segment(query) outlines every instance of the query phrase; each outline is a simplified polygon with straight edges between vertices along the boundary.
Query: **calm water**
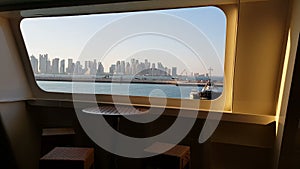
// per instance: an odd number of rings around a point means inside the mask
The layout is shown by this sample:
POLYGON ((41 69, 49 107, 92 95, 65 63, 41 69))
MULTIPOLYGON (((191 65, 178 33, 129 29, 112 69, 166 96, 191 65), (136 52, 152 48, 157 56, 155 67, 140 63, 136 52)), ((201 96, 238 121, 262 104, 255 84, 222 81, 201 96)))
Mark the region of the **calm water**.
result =
POLYGON ((79 82, 68 82, 46 81, 37 81, 40 88, 46 91, 54 92, 75 93, 84 93, 107 94, 129 95, 138 96, 148 96, 157 97, 180 98, 189 98, 189 95, 192 90, 195 89, 201 90, 202 87, 188 86, 164 85, 158 84, 141 84, 109 83, 101 83, 79 82))

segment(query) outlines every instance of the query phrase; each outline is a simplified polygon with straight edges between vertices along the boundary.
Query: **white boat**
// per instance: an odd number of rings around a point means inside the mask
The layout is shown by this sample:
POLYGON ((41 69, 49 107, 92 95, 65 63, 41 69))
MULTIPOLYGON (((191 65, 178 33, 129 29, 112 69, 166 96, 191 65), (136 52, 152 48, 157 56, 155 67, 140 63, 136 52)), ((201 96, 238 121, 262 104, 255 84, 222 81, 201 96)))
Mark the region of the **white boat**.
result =
POLYGON ((201 91, 194 89, 190 92, 190 99, 206 99, 210 100, 218 98, 222 93, 222 90, 213 84, 213 82, 208 81, 205 86, 201 89, 201 91))

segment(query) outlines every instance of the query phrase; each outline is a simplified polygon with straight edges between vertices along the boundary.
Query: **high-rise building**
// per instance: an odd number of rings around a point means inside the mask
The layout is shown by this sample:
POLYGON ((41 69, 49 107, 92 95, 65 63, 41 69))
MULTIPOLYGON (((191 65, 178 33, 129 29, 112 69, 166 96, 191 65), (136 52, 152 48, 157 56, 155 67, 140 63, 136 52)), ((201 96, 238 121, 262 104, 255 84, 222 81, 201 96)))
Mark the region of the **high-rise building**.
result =
POLYGON ((139 63, 137 67, 137 71, 138 73, 144 70, 145 68, 145 63, 141 62, 142 63, 139 63))
POLYGON ((52 73, 54 74, 58 74, 59 72, 59 58, 56 58, 52 60, 52 73))
POLYGON ((131 75, 131 66, 129 62, 126 62, 126 67, 125 74, 129 75, 130 73, 131 75))
POLYGON ((116 69, 116 65, 112 64, 109 69, 109 73, 114 74, 116 69))
POLYGON ((133 73, 134 75, 139 73, 140 72, 139 67, 139 60, 136 59, 135 61, 134 68, 135 71, 133 73))
POLYGON ((155 69, 156 68, 155 63, 152 63, 152 67, 150 68, 155 69))
POLYGON ((121 72, 121 63, 122 62, 118 61, 116 63, 116 74, 120 74, 121 72))
POLYGON ((132 58, 131 61, 131 74, 136 74, 136 62, 134 58, 132 58))
POLYGON ((74 66, 73 59, 68 59, 68 66, 66 70, 66 71, 68 74, 72 74, 74 71, 74 66))
POLYGON ((80 75, 83 74, 82 64, 81 66, 80 61, 77 61, 75 65, 74 72, 74 74, 80 75))
POLYGON ((164 67, 161 62, 158 62, 157 64, 157 68, 161 70, 164 70, 164 67))
POLYGON ((87 61, 83 62, 85 63, 84 66, 84 71, 85 75, 87 73, 90 73, 88 72, 89 68, 89 62, 87 61))
POLYGON ((163 73, 164 71, 163 75, 170 75, 169 69, 166 67, 165 66, 163 73))
POLYGON ((167 75, 171 75, 171 69, 170 69, 166 67, 167 69, 167 75))
POLYGON ((95 58, 94 61, 90 61, 88 62, 89 72, 90 75, 96 75, 97 71, 97 62, 95 58))
POLYGON ((96 75, 97 71, 97 61, 98 60, 94 59, 91 69, 90 75, 91 74, 92 75, 96 75))
POLYGON ((149 60, 145 59, 145 69, 149 69, 150 67, 150 65, 151 63, 147 61, 149 60))
POLYGON ((52 72, 51 62, 48 60, 46 62, 46 72, 47 74, 51 74, 52 72))
POLYGON ((40 54, 39 57, 39 67, 40 73, 47 73, 47 65, 48 55, 46 54, 44 55, 40 54))
POLYGON ((120 72, 121 74, 125 74, 125 61, 121 61, 120 68, 120 72))
POLYGON ((177 67, 172 67, 172 76, 177 76, 177 67))
POLYGON ((32 67, 34 73, 37 74, 38 72, 38 59, 34 57, 36 56, 33 55, 31 57, 30 55, 30 60, 32 67))
POLYGON ((60 63, 60 74, 65 74, 65 60, 61 60, 60 63))
POLYGON ((104 74, 104 67, 101 62, 98 62, 98 66, 97 73, 99 75, 104 74))

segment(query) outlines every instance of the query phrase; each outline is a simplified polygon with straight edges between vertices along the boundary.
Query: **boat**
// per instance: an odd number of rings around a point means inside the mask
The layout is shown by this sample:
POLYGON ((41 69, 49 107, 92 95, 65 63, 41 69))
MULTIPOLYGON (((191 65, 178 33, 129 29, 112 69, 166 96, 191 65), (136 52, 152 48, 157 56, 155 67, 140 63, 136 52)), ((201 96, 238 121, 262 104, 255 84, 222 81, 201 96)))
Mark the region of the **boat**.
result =
POLYGON ((214 83, 209 80, 208 81, 204 87, 200 90, 193 89, 190 93, 190 98, 193 99, 205 99, 210 100, 218 98, 222 93, 222 90, 218 87, 215 85, 214 84, 214 83))

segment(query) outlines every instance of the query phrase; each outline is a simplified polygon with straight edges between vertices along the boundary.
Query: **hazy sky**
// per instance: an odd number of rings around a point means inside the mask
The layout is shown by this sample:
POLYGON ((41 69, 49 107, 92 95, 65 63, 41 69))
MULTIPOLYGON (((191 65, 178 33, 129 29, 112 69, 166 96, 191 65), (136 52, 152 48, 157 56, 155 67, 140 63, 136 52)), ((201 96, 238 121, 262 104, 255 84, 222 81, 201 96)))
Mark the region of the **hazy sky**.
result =
POLYGON ((136 12, 113 14, 103 14, 79 16, 38 18, 28 19, 24 19, 21 24, 21 28, 29 56, 33 55, 38 58, 39 54, 48 54, 51 60, 54 58, 66 59, 70 58, 81 61, 97 59, 103 63, 106 72, 111 64, 115 64, 117 60, 121 60, 130 61, 131 57, 141 60, 147 59, 151 62, 161 62, 164 66, 178 68, 178 74, 184 70, 191 72, 207 73, 210 66, 214 69, 213 75, 222 75, 224 62, 226 27, 226 16, 221 10, 215 7, 200 7, 198 8, 193 8, 166 10, 142 12, 136 12))

